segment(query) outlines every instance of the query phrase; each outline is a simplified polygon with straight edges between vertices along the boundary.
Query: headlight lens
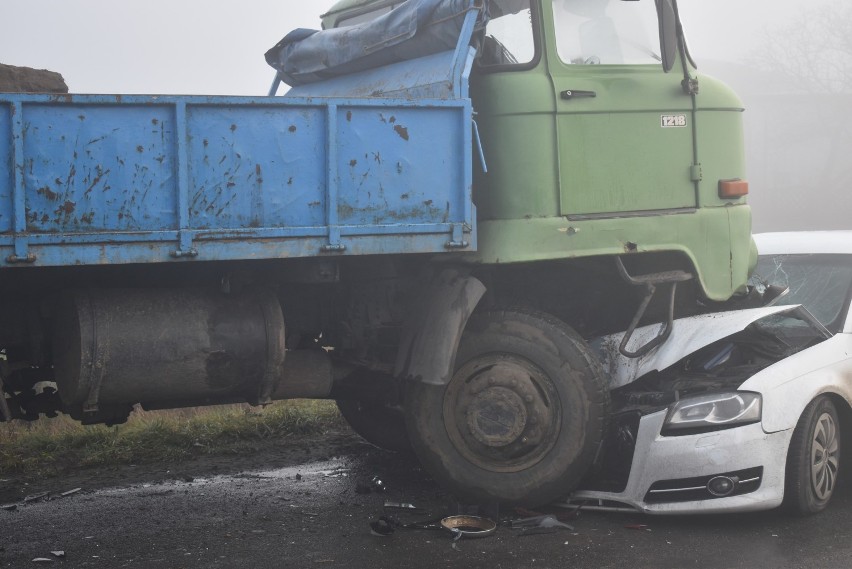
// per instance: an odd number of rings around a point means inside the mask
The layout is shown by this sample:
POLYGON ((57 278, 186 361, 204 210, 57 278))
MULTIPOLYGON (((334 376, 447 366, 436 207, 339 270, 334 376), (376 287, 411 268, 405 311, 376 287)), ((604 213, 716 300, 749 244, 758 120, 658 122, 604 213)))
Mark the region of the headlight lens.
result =
POLYGON ((679 435, 697 432, 718 430, 757 422, 761 421, 762 407, 762 399, 760 394, 747 392, 731 392, 686 398, 679 401, 671 407, 666 418, 661 435, 679 435))

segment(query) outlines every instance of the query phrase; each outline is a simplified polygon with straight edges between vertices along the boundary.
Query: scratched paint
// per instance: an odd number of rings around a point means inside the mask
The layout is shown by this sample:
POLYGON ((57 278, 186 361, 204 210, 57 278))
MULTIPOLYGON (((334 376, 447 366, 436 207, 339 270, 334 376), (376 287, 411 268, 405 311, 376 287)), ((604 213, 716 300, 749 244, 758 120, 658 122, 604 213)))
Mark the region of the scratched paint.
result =
MULTIPOLYGON (((13 132, 8 100, 25 101, 20 149, 28 242, 40 265, 171 262, 179 229, 191 237, 201 259, 269 258, 318 255, 328 241, 329 221, 338 225, 346 255, 444 252, 454 223, 473 228, 470 199, 470 116, 469 101, 430 102, 421 106, 414 101, 378 100, 285 100, 274 98, 56 96, 0 95, 0 132, 13 132), (178 125, 178 106, 185 106, 185 126, 178 125), (336 109, 334 132, 330 133, 329 108, 336 109), (186 213, 179 216, 178 203, 186 203, 186 213), (184 187, 186 199, 177 199, 184 187), (183 145, 177 138, 185 131, 183 145)), ((0 169, 0 234, 0 255, 7 256, 15 238, 11 233, 16 189, 14 170, 0 169)), ((16 154, 10 137, 0 136, 0 163, 11 164, 16 154)))

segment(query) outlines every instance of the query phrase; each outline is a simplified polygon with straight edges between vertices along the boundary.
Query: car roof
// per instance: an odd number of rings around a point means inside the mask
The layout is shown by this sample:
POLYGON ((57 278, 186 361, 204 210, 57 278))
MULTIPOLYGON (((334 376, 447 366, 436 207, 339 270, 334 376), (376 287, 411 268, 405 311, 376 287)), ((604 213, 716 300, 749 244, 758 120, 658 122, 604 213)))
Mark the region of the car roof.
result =
POLYGON ((797 254, 852 254, 852 231, 841 231, 809 231, 765 233, 753 235, 760 255, 797 254))

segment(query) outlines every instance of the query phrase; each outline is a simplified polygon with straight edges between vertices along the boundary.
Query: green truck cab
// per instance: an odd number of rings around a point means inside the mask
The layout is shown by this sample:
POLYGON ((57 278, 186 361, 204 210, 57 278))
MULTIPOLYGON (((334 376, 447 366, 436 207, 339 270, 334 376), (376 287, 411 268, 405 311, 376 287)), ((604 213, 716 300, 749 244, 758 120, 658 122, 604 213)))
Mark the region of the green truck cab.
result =
MULTIPOLYGON (((625 255, 633 256, 631 268, 643 273, 665 261, 694 273, 700 286, 699 296, 721 302, 743 288, 757 257, 750 235, 751 215, 747 205, 741 100, 719 81, 699 74, 681 38, 676 36, 677 9, 667 2, 608 0, 497 0, 488 3, 491 13, 471 80, 471 93, 488 171, 477 170, 474 188, 479 224, 479 251, 465 256, 467 262, 490 265, 625 255), (660 25, 659 15, 666 5, 672 9, 669 31, 660 25), (658 253, 646 267, 641 254, 658 253), (673 61, 662 62, 663 50, 669 50, 673 61)), ((324 28, 352 25, 377 17, 400 3, 384 0, 341 1, 323 16, 324 28)))

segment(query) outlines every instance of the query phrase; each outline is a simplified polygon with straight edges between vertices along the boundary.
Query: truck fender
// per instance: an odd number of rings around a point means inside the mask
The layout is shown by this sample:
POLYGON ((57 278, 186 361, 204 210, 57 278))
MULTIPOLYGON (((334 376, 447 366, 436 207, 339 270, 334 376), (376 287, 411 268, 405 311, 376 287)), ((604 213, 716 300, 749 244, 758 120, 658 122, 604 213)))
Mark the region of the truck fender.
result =
POLYGON ((404 324, 394 374, 397 379, 419 381, 434 385, 446 385, 450 380, 454 371, 456 353, 462 333, 470 316, 486 291, 484 284, 478 279, 455 268, 445 268, 432 278, 420 292, 404 324))

